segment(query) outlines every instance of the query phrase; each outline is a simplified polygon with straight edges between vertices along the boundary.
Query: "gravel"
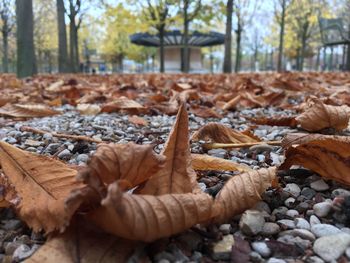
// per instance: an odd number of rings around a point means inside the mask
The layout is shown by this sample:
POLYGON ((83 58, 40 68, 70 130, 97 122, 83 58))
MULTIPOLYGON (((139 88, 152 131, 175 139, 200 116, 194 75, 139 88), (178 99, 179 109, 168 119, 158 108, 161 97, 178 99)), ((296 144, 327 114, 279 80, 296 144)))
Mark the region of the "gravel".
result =
MULTIPOLYGON (((151 262, 211 262, 215 260, 230 262, 236 236, 247 240, 251 250, 249 255, 252 262, 271 263, 295 263, 299 262, 316 263, 335 260, 350 260, 350 236, 349 221, 342 207, 336 206, 336 198, 350 196, 350 189, 343 185, 330 181, 325 181, 310 171, 296 167, 290 174, 279 176, 281 189, 265 191, 260 201, 251 209, 223 224, 195 230, 190 230, 164 241, 160 248, 148 255, 151 262), (286 253, 279 251, 278 256, 267 241, 281 242, 289 246, 286 253), (305 249, 300 256, 291 257, 289 253, 294 249, 305 249), (292 175, 296 170, 300 171, 299 175, 292 175)), ((57 158, 74 165, 84 165, 96 150, 96 143, 85 143, 52 136, 49 132, 54 132, 88 136, 116 143, 135 142, 139 144, 153 144, 155 152, 160 152, 163 148, 175 116, 158 115, 154 116, 141 116, 150 124, 146 128, 129 123, 127 115, 115 113, 108 114, 104 113, 96 116, 82 116, 69 106, 62 106, 63 114, 56 116, 17 122, 0 128, 0 139, 25 150, 57 158), (21 126, 29 126, 48 131, 42 135, 21 131, 21 126)), ((0 263, 3 256, 9 258, 9 262, 23 261, 36 251, 46 240, 41 234, 31 232, 9 209, 1 209, 0 214, 0 247, 4 254, 0 254, 0 263)), ((191 143, 192 153, 204 153, 217 157, 236 161, 255 169, 275 165, 280 165, 283 161, 283 149, 278 146, 261 145, 253 146, 248 149, 216 149, 207 151, 202 148, 200 143, 191 143)), ((248 126, 246 118, 257 116, 258 112, 270 116, 286 113, 274 108, 266 109, 248 109, 227 113, 223 119, 201 118, 189 113, 189 125, 192 132, 212 121, 218 121, 238 130, 245 130, 248 126)), ((229 178, 236 176, 234 172, 203 172, 198 184, 202 190, 215 195, 229 178)), ((277 127, 258 125, 253 134, 264 140, 280 140, 284 134, 299 131, 285 127, 277 127)))

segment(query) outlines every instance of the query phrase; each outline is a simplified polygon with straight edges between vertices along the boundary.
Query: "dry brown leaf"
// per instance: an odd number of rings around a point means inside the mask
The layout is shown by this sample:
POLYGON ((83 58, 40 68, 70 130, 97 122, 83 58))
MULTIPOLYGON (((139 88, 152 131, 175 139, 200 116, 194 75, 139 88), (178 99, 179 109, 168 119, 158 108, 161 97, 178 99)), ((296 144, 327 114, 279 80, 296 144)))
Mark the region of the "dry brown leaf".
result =
POLYGON ((20 217, 35 231, 39 231, 43 229, 48 233, 56 229, 63 229, 69 222, 71 215, 76 211, 66 211, 64 205, 64 201, 73 189, 77 189, 83 186, 79 183, 77 183, 75 177, 77 173, 76 171, 67 167, 64 163, 45 156, 38 155, 21 150, 9 144, 0 141, 0 164, 4 174, 15 189, 21 200, 16 208, 20 217))
POLYGON ((275 166, 270 168, 251 171, 235 176, 226 183, 222 189, 218 194, 215 199, 215 204, 218 210, 218 215, 214 219, 214 223, 221 223, 231 219, 234 216, 241 213, 246 210, 254 206, 257 202, 261 200, 261 194, 269 187, 276 176, 276 170, 275 166))
POLYGON ((3 174, 0 169, 0 206, 1 208, 6 207, 8 207, 12 205, 16 205, 18 204, 20 200, 13 186, 14 185, 11 185, 9 181, 4 174, 3 174))
POLYGON ((108 112, 108 113, 117 111, 124 110, 131 112, 140 113, 138 112, 143 112, 146 110, 145 109, 142 105, 137 102, 133 100, 131 100, 125 97, 121 97, 116 99, 115 99, 111 102, 104 104, 101 109, 102 112, 108 112))
POLYGON ((14 99, 9 97, 4 96, 0 98, 0 107, 4 106, 5 105, 8 103, 12 102, 14 99))
POLYGON ((149 242, 179 233, 191 227, 196 224, 209 221, 215 214, 213 207, 213 201, 212 197, 204 193, 168 194, 158 196, 123 193, 119 187, 117 182, 109 185, 107 197, 102 200, 102 206, 89 214, 88 217, 97 225, 107 232, 125 238, 149 242))
POLYGON ((72 225, 62 234, 51 237, 35 254, 25 261, 27 263, 37 263, 41 262, 60 263, 93 263, 97 262, 102 263, 108 263, 113 262, 118 263, 122 263, 126 262, 136 246, 135 242, 119 238, 105 233, 99 232, 83 223, 81 222, 72 225))
POLYGON ((297 146, 288 148, 286 152, 286 158, 280 169, 286 169, 294 165, 300 165, 317 173, 325 178, 335 180, 346 185, 350 185, 350 167, 349 163, 350 153, 350 138, 345 136, 327 136, 317 135, 316 140, 311 140, 311 138, 304 137, 299 139, 299 142, 307 141, 297 146))
POLYGON ((269 117, 255 118, 251 118, 250 121, 260 125, 279 126, 288 126, 293 128, 298 126, 294 116, 276 116, 278 117, 274 117, 270 118, 269 117))
POLYGON ((165 157, 157 154, 153 151, 153 145, 139 145, 131 143, 127 144, 100 144, 98 147, 96 152, 88 162, 87 169, 78 174, 84 181, 90 185, 94 185, 88 182, 96 178, 100 178, 101 181, 106 184, 110 184, 115 181, 120 180, 127 180, 130 184, 130 189, 142 183, 158 172, 162 167, 165 161, 165 157))
POLYGON ((198 141, 201 140, 213 142, 218 143, 238 143, 259 142, 256 138, 246 135, 241 132, 236 131, 222 124, 218 123, 208 123, 193 134, 191 139, 194 141, 198 141))
POLYGON ((196 180, 196 174, 191 165, 190 147, 189 146, 188 116, 185 104, 181 104, 180 108, 177 115, 176 120, 170 133, 167 141, 161 154, 167 158, 163 168, 151 177, 145 184, 139 192, 143 194, 160 195, 172 193, 174 194, 181 193, 189 193, 198 188, 196 180))
POLYGON ((60 112, 52 109, 44 105, 26 105, 12 104, 8 104, 0 108, 0 115, 9 117, 24 118, 44 117, 49 116, 60 114, 60 112))
POLYGON ((281 144, 283 148, 288 148, 294 145, 297 145, 307 143, 307 142, 319 139, 337 139, 341 140, 345 138, 344 136, 327 135, 319 134, 298 133, 297 133, 288 133, 283 139, 281 144))
POLYGON ((97 115, 101 110, 100 106, 95 104, 78 104, 77 106, 77 110, 83 115, 97 115))
POLYGON ((134 125, 147 126, 148 126, 148 124, 147 120, 144 119, 144 118, 136 116, 137 115, 132 115, 134 116, 129 116, 128 119, 128 121, 134 124, 134 125))
POLYGON ((222 118, 222 115, 221 115, 214 110, 214 109, 206 107, 200 106, 196 107, 192 106, 190 110, 190 112, 196 115, 197 116, 204 118, 222 118))
POLYGON ((337 130, 342 130, 347 128, 349 122, 350 114, 350 108, 344 105, 342 106, 335 106, 327 105, 323 103, 319 100, 317 100, 312 107, 308 109, 303 113, 296 118, 297 123, 304 129, 308 131, 319 131, 326 128, 333 128, 337 130))
POLYGON ((192 166, 194 170, 203 171, 207 170, 224 171, 236 171, 247 172, 252 170, 252 169, 245 165, 240 164, 232 161, 208 155, 198 154, 193 154, 191 155, 192 159, 192 166))

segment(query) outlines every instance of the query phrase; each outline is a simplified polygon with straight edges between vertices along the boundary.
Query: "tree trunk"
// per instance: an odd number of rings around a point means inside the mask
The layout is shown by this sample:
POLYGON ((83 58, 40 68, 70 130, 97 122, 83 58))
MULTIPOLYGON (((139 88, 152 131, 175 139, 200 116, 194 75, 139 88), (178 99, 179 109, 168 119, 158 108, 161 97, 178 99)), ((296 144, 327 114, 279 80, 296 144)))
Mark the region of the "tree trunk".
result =
POLYGON ((347 47, 347 60, 346 67, 346 71, 350 71, 350 43, 347 47))
POLYGON ((241 26, 239 21, 238 23, 238 27, 236 33, 236 40, 237 44, 236 51, 235 71, 237 74, 240 70, 241 64, 241 35, 242 31, 241 26))
POLYGON ((33 35, 34 24, 33 19, 33 5, 32 0, 16 0, 16 5, 17 39, 17 77, 22 78, 32 76, 37 73, 36 63, 35 58, 34 44, 33 35))
POLYGON ((225 47, 223 71, 225 73, 231 73, 232 71, 232 25, 233 5, 233 0, 229 0, 227 1, 226 12, 226 26, 225 41, 224 45, 225 47))
POLYGON ((283 69, 283 54, 284 38, 285 20, 285 14, 286 4, 286 0, 283 0, 282 5, 282 11, 280 28, 279 45, 278 57, 278 61, 277 68, 278 72, 281 72, 283 69))
POLYGON ((118 72, 121 73, 123 73, 124 68, 123 67, 123 58, 124 58, 123 54, 119 54, 118 57, 118 62, 119 68, 118 72))
POLYGON ((65 21, 65 12, 64 1, 62 0, 57 0, 56 3, 57 14, 58 34, 58 64, 59 72, 62 73, 70 72, 69 67, 68 57, 67 44, 66 26, 65 21))
POLYGON ((331 53, 329 59, 329 70, 332 71, 333 71, 333 52, 334 50, 332 45, 331 48, 331 53))
POLYGON ((323 66, 322 71, 325 71, 327 68, 327 61, 326 56, 327 58, 326 54, 326 50, 327 48, 325 45, 323 48, 323 66))
POLYGON ((318 71, 319 70, 320 60, 320 48, 318 48, 317 51, 317 56, 316 60, 315 71, 318 71))
POLYGON ((3 31, 3 69, 4 73, 8 73, 8 35, 7 31, 3 31))
POLYGON ((75 49, 74 53, 75 57, 74 58, 75 68, 78 69, 79 67, 79 63, 80 65, 79 60, 80 60, 79 57, 79 45, 78 32, 78 28, 75 24, 74 28, 75 32, 74 33, 74 49, 75 49))
POLYGON ((160 45, 160 53, 159 51, 160 58, 159 56, 160 62, 160 72, 163 73, 165 68, 164 65, 164 41, 165 29, 166 28, 162 27, 159 29, 160 45))
POLYGON ((75 36, 74 21, 73 23, 71 19, 70 23, 69 34, 70 35, 69 40, 70 44, 69 46, 70 52, 69 57, 70 55, 70 59, 71 71, 73 72, 77 72, 77 68, 75 62, 75 51, 76 53, 75 44, 75 36))
POLYGON ((183 71, 184 73, 188 73, 190 68, 189 61, 189 49, 188 44, 189 28, 188 13, 187 15, 188 7, 188 1, 184 1, 184 38, 183 57, 183 71))

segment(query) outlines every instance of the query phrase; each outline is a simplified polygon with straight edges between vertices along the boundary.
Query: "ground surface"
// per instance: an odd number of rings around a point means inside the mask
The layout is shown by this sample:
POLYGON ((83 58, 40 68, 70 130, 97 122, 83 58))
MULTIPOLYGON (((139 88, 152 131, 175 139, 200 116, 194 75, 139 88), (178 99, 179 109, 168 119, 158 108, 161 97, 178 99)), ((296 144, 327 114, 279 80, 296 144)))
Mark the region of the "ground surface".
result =
MULTIPOLYGON (((206 228, 195 227, 183 233, 150 245, 145 245, 130 258, 130 262, 245 262, 266 262, 270 263, 297 262, 350 262, 350 237, 343 233, 350 234, 349 214, 346 202, 339 204, 337 198, 350 196, 350 188, 331 180, 326 181, 309 170, 296 168, 279 174, 281 189, 269 189, 262 196, 263 200, 242 215, 237 216, 225 224, 217 226, 212 225, 206 228)), ((58 132, 67 134, 82 135, 110 142, 120 143, 133 142, 140 144, 154 144, 155 152, 160 152, 176 117, 163 114, 154 115, 146 114, 138 114, 149 123, 145 126, 136 125, 129 121, 128 115, 123 113, 104 113, 88 116, 80 114, 74 107, 67 104, 56 108, 64 113, 55 116, 31 119, 23 121, 5 119, 0 117, 0 139, 26 151, 52 156, 70 164, 84 165, 96 149, 96 143, 83 142, 52 136, 51 132, 58 132), (22 130, 23 126, 33 127, 49 132, 43 135, 22 130)), ((0 258, 5 262, 19 262, 28 257, 46 241, 42 235, 33 233, 19 220, 11 209, 7 208, 0 211, 0 237, 1 241, 0 258)), ((245 164, 254 169, 279 165, 283 162, 284 154, 281 146, 255 146, 236 150, 218 149, 204 150, 199 143, 191 143, 191 153, 203 153, 245 164)), ((296 112, 292 109, 280 109, 273 107, 259 108, 220 112, 222 118, 200 117, 190 113, 189 118, 190 122, 189 127, 192 133, 209 122, 219 122, 237 130, 244 130, 254 124, 249 119, 257 116, 292 115, 296 112)), ((199 185, 201 189, 214 197, 223 186, 236 173, 232 172, 209 171, 200 173, 199 185)), ((280 140, 288 133, 299 132, 296 128, 261 125, 254 125, 254 134, 266 141, 280 140)), ((350 135, 349 130, 344 130, 341 135, 350 135)))

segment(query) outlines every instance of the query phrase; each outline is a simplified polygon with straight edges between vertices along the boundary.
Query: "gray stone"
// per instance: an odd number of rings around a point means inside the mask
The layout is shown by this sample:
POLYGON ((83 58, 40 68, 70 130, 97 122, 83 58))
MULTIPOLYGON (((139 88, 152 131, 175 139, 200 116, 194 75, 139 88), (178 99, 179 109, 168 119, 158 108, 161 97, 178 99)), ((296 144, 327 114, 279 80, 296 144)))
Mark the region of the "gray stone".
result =
POLYGON ((15 262, 19 262, 22 261, 27 258, 31 256, 39 247, 39 245, 33 245, 33 246, 31 249, 29 246, 22 244, 14 251, 13 255, 13 259, 15 262))
POLYGON ((46 133, 43 135, 43 139, 49 141, 53 139, 53 135, 50 133, 46 133))
POLYGON ((222 224, 221 226, 220 224, 219 230, 225 235, 230 234, 231 229, 231 225, 229 224, 222 224))
POLYGON ((345 233, 350 234, 350 228, 346 227, 344 227, 340 229, 341 231, 345 233))
POLYGON ((205 183, 200 182, 199 184, 198 182, 198 185, 203 192, 207 189, 205 188, 207 188, 205 183))
POLYGON ((271 146, 267 144, 258 144, 260 145, 255 145, 250 147, 249 150, 251 152, 256 152, 258 154, 268 151, 269 152, 273 151, 273 146, 271 146))
POLYGON ((322 179, 315 181, 310 184, 310 187, 315 190, 318 191, 325 191, 329 189, 329 185, 322 179))
POLYGON ((278 224, 270 222, 266 222, 263 227, 262 231, 261 232, 262 235, 267 236, 274 235, 280 232, 280 228, 278 224))
POLYGON ((345 251, 350 244, 350 234, 342 233, 328 236, 324 236, 317 239, 314 243, 313 248, 314 252, 324 260, 328 262, 335 260, 337 260, 345 251))
POLYGON ((318 203, 313 206, 314 213, 319 217, 326 217, 331 210, 332 208, 332 204, 328 202, 320 202, 322 203, 318 203))
POLYGON ((326 262, 317 256, 313 256, 309 257, 306 261, 306 263, 322 263, 326 262))
POLYGON ((345 254, 349 260, 350 258, 350 247, 348 247, 345 252, 345 254))
POLYGON ((88 161, 89 157, 87 154, 79 154, 76 158, 76 159, 78 162, 82 162, 86 163, 88 161))
POLYGON ((321 224, 321 222, 317 216, 313 215, 311 215, 310 218, 309 222, 310 222, 311 227, 314 225, 321 224))
POLYGON ((299 212, 297 210, 291 209, 287 211, 286 214, 288 216, 292 217, 293 218, 299 216, 299 212))
POLYGON ((189 231, 180 235, 177 239, 181 244, 185 245, 185 247, 191 251, 197 250, 202 242, 202 239, 200 235, 194 232, 189 231))
POLYGON ((350 196, 350 191, 345 189, 339 188, 334 190, 333 190, 331 195, 333 199, 334 198, 338 196, 340 196, 345 197, 350 196))
POLYGON ((256 210, 260 211, 264 211, 268 213, 269 214, 271 214, 271 211, 269 206, 266 202, 262 201, 260 201, 257 203, 256 204, 253 209, 256 210))
POLYGON ((254 263, 262 263, 266 261, 261 257, 261 255, 260 254, 254 251, 253 251, 248 255, 250 256, 250 260, 254 263))
POLYGON ((286 207, 291 208, 292 208, 293 205, 295 201, 295 198, 291 197, 290 197, 286 199, 284 203, 286 207))
POLYGON ((232 247, 234 244, 234 239, 233 235, 225 235, 222 240, 219 241, 214 243, 213 245, 212 252, 212 256, 214 260, 226 260, 230 259, 232 248, 232 247))
POLYGON ((61 160, 62 159, 67 160, 71 158, 72 154, 68 149, 65 149, 59 153, 58 156, 61 160))
POLYGON ((286 214, 286 213, 288 210, 289 209, 283 206, 282 206, 280 207, 279 207, 275 209, 272 211, 272 215, 276 215, 278 213, 282 214, 286 214))
POLYGON ((306 219, 302 218, 295 218, 294 221, 296 228, 301 229, 311 230, 310 229, 311 227, 309 222, 306 219))
POLYGON ((295 208, 299 213, 302 213, 309 209, 309 204, 306 202, 302 202, 298 204, 295 208))
POLYGON ((239 224, 240 229, 244 234, 249 235, 255 235, 259 233, 262 230, 265 223, 264 217, 260 211, 254 210, 246 210, 242 215, 239 224))
POLYGON ((202 253, 198 252, 199 251, 194 251, 191 257, 191 261, 198 262, 200 262, 202 257, 203 257, 202 253))
POLYGON ((293 220, 285 219, 281 219, 283 220, 278 220, 277 223, 278 223, 284 228, 290 229, 294 229, 295 228, 295 224, 293 220))
POLYGON ((227 154, 227 151, 224 149, 212 149, 207 152, 207 153, 212 156, 221 158, 225 158, 227 154))
POLYGON ((10 144, 13 144, 17 143, 17 139, 16 139, 12 137, 7 137, 3 139, 5 140, 4 141, 10 144))
POLYGON ((60 145, 59 143, 52 143, 50 144, 46 147, 45 152, 47 152, 51 154, 52 154, 56 153, 57 149, 61 146, 60 145))
POLYGON ((304 187, 301 192, 301 195, 305 196, 308 200, 310 200, 315 196, 316 192, 315 190, 307 187, 304 187))
POLYGON ((19 220, 15 219, 11 219, 9 220, 3 220, 2 223, 1 229, 5 230, 7 231, 16 230, 23 226, 22 222, 19 220))
POLYGON ((333 235, 341 233, 341 230, 334 226, 329 224, 317 224, 311 226, 311 232, 317 237, 321 237, 326 236, 333 235))
POLYGON ((12 255, 17 248, 22 245, 24 245, 18 242, 10 242, 5 245, 4 246, 5 254, 8 255, 12 255))
POLYGON ((300 187, 296 184, 294 183, 291 183, 287 184, 283 190, 286 192, 288 192, 291 196, 295 198, 299 196, 301 191, 300 187))
POLYGON ((269 259, 265 262, 268 263, 286 263, 286 261, 282 259, 272 257, 272 258, 269 259))
POLYGON ((311 247, 312 242, 310 240, 306 240, 301 238, 298 236, 285 235, 278 238, 277 241, 279 241, 287 244, 296 245, 301 248, 305 250, 311 247))
POLYGON ((292 236, 297 237, 297 236, 303 239, 310 240, 310 241, 314 241, 316 238, 314 234, 309 231, 305 229, 292 229, 294 230, 289 230, 281 232, 279 235, 280 236, 284 236, 288 235, 292 236))
POLYGON ((265 258, 270 256, 271 255, 271 251, 269 247, 265 244, 267 243, 261 242, 253 242, 251 245, 253 249, 257 252, 263 257, 265 257, 265 258))

